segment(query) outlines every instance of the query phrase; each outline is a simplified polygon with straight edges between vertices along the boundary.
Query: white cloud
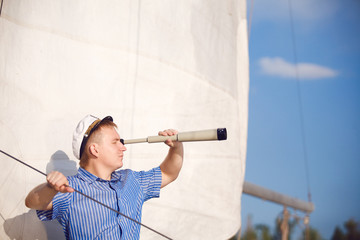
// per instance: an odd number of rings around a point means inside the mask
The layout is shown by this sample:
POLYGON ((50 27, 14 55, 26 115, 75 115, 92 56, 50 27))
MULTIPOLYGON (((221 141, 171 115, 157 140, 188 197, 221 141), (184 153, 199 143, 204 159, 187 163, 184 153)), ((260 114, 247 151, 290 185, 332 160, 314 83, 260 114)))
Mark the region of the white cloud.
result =
POLYGON ((309 63, 302 63, 294 64, 290 63, 279 57, 272 58, 266 57, 262 57, 259 61, 260 66, 263 73, 269 75, 277 76, 285 78, 295 78, 298 70, 299 80, 303 80, 308 79, 308 80, 315 79, 330 78, 338 76, 338 72, 330 68, 329 68, 315 64, 309 63))

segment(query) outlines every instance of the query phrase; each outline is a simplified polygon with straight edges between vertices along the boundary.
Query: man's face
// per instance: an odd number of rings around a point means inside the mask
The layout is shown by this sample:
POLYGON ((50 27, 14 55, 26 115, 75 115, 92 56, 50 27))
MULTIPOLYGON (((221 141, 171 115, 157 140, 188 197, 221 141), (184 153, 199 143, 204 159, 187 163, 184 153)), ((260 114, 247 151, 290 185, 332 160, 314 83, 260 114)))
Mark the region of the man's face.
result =
POLYGON ((123 167, 123 161, 124 151, 126 151, 126 147, 120 142, 120 137, 118 133, 115 129, 114 127, 104 127, 100 130, 101 132, 101 138, 102 138, 99 144, 99 157, 98 159, 100 164, 102 164, 107 168, 112 171, 114 171, 119 168, 123 167))

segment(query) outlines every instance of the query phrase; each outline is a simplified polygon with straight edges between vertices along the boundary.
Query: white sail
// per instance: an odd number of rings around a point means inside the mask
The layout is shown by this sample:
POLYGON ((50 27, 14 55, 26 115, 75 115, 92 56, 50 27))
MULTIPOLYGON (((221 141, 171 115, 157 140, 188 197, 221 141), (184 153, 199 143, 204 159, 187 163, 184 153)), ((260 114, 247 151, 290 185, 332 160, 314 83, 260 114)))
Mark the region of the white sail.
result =
MULTIPOLYGON (((118 125, 121 136, 126 139, 146 137, 166 128, 175 128, 181 131, 190 131, 226 127, 228 132, 228 141, 185 143, 185 162, 179 178, 161 191, 161 198, 145 202, 142 222, 173 239, 228 239, 240 228, 240 200, 245 169, 248 107, 248 54, 245 0, 150 1, 142 0, 107 1, 93 0, 31 0, 4 0, 0 20, 0 149, 45 172, 56 169, 70 175, 75 173, 78 163, 72 153, 71 146, 72 133, 81 118, 90 113, 99 117, 112 116, 118 125)), ((38 221, 35 212, 24 207, 24 198, 33 187, 45 181, 45 177, 0 153, 0 239, 65 239, 57 222, 46 223, 38 221)), ((124 168, 139 170, 146 169, 159 165, 168 151, 165 144, 136 144, 127 146, 124 168)), ((147 229, 141 228, 141 239, 159 239, 160 237, 147 229)))

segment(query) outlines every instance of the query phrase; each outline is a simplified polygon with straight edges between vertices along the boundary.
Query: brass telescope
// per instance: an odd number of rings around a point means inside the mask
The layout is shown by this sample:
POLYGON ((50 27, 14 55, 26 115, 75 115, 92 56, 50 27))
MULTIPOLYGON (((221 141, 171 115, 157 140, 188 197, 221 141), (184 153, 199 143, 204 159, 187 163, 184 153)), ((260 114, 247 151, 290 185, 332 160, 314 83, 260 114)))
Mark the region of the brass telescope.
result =
POLYGON ((213 129, 196 131, 186 132, 182 132, 172 136, 149 136, 146 138, 132 139, 124 140, 124 144, 142 143, 146 142, 151 143, 155 143, 164 142, 168 139, 171 139, 173 141, 187 142, 198 141, 208 141, 219 140, 219 141, 228 139, 227 138, 227 133, 226 128, 216 128, 218 129, 213 129))

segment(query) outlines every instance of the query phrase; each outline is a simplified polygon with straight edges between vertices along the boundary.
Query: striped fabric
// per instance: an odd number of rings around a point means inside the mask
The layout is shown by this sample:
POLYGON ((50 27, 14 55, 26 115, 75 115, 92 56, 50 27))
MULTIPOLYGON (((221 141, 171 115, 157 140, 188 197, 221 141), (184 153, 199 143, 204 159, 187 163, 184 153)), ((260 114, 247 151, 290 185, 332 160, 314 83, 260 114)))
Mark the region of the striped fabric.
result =
MULTIPOLYGON (((77 193, 58 193, 53 200, 53 209, 48 211, 37 211, 38 217, 43 221, 57 219, 63 227, 66 239, 132 239, 139 239, 140 225, 120 215, 77 193)), ((149 171, 136 172, 131 170, 121 170, 113 173, 110 181, 103 180, 81 168, 79 168, 77 175, 68 177, 69 185, 74 188, 134 219, 141 222, 141 215, 143 202, 154 197, 159 197, 161 182, 161 173, 160 166, 149 171)))

